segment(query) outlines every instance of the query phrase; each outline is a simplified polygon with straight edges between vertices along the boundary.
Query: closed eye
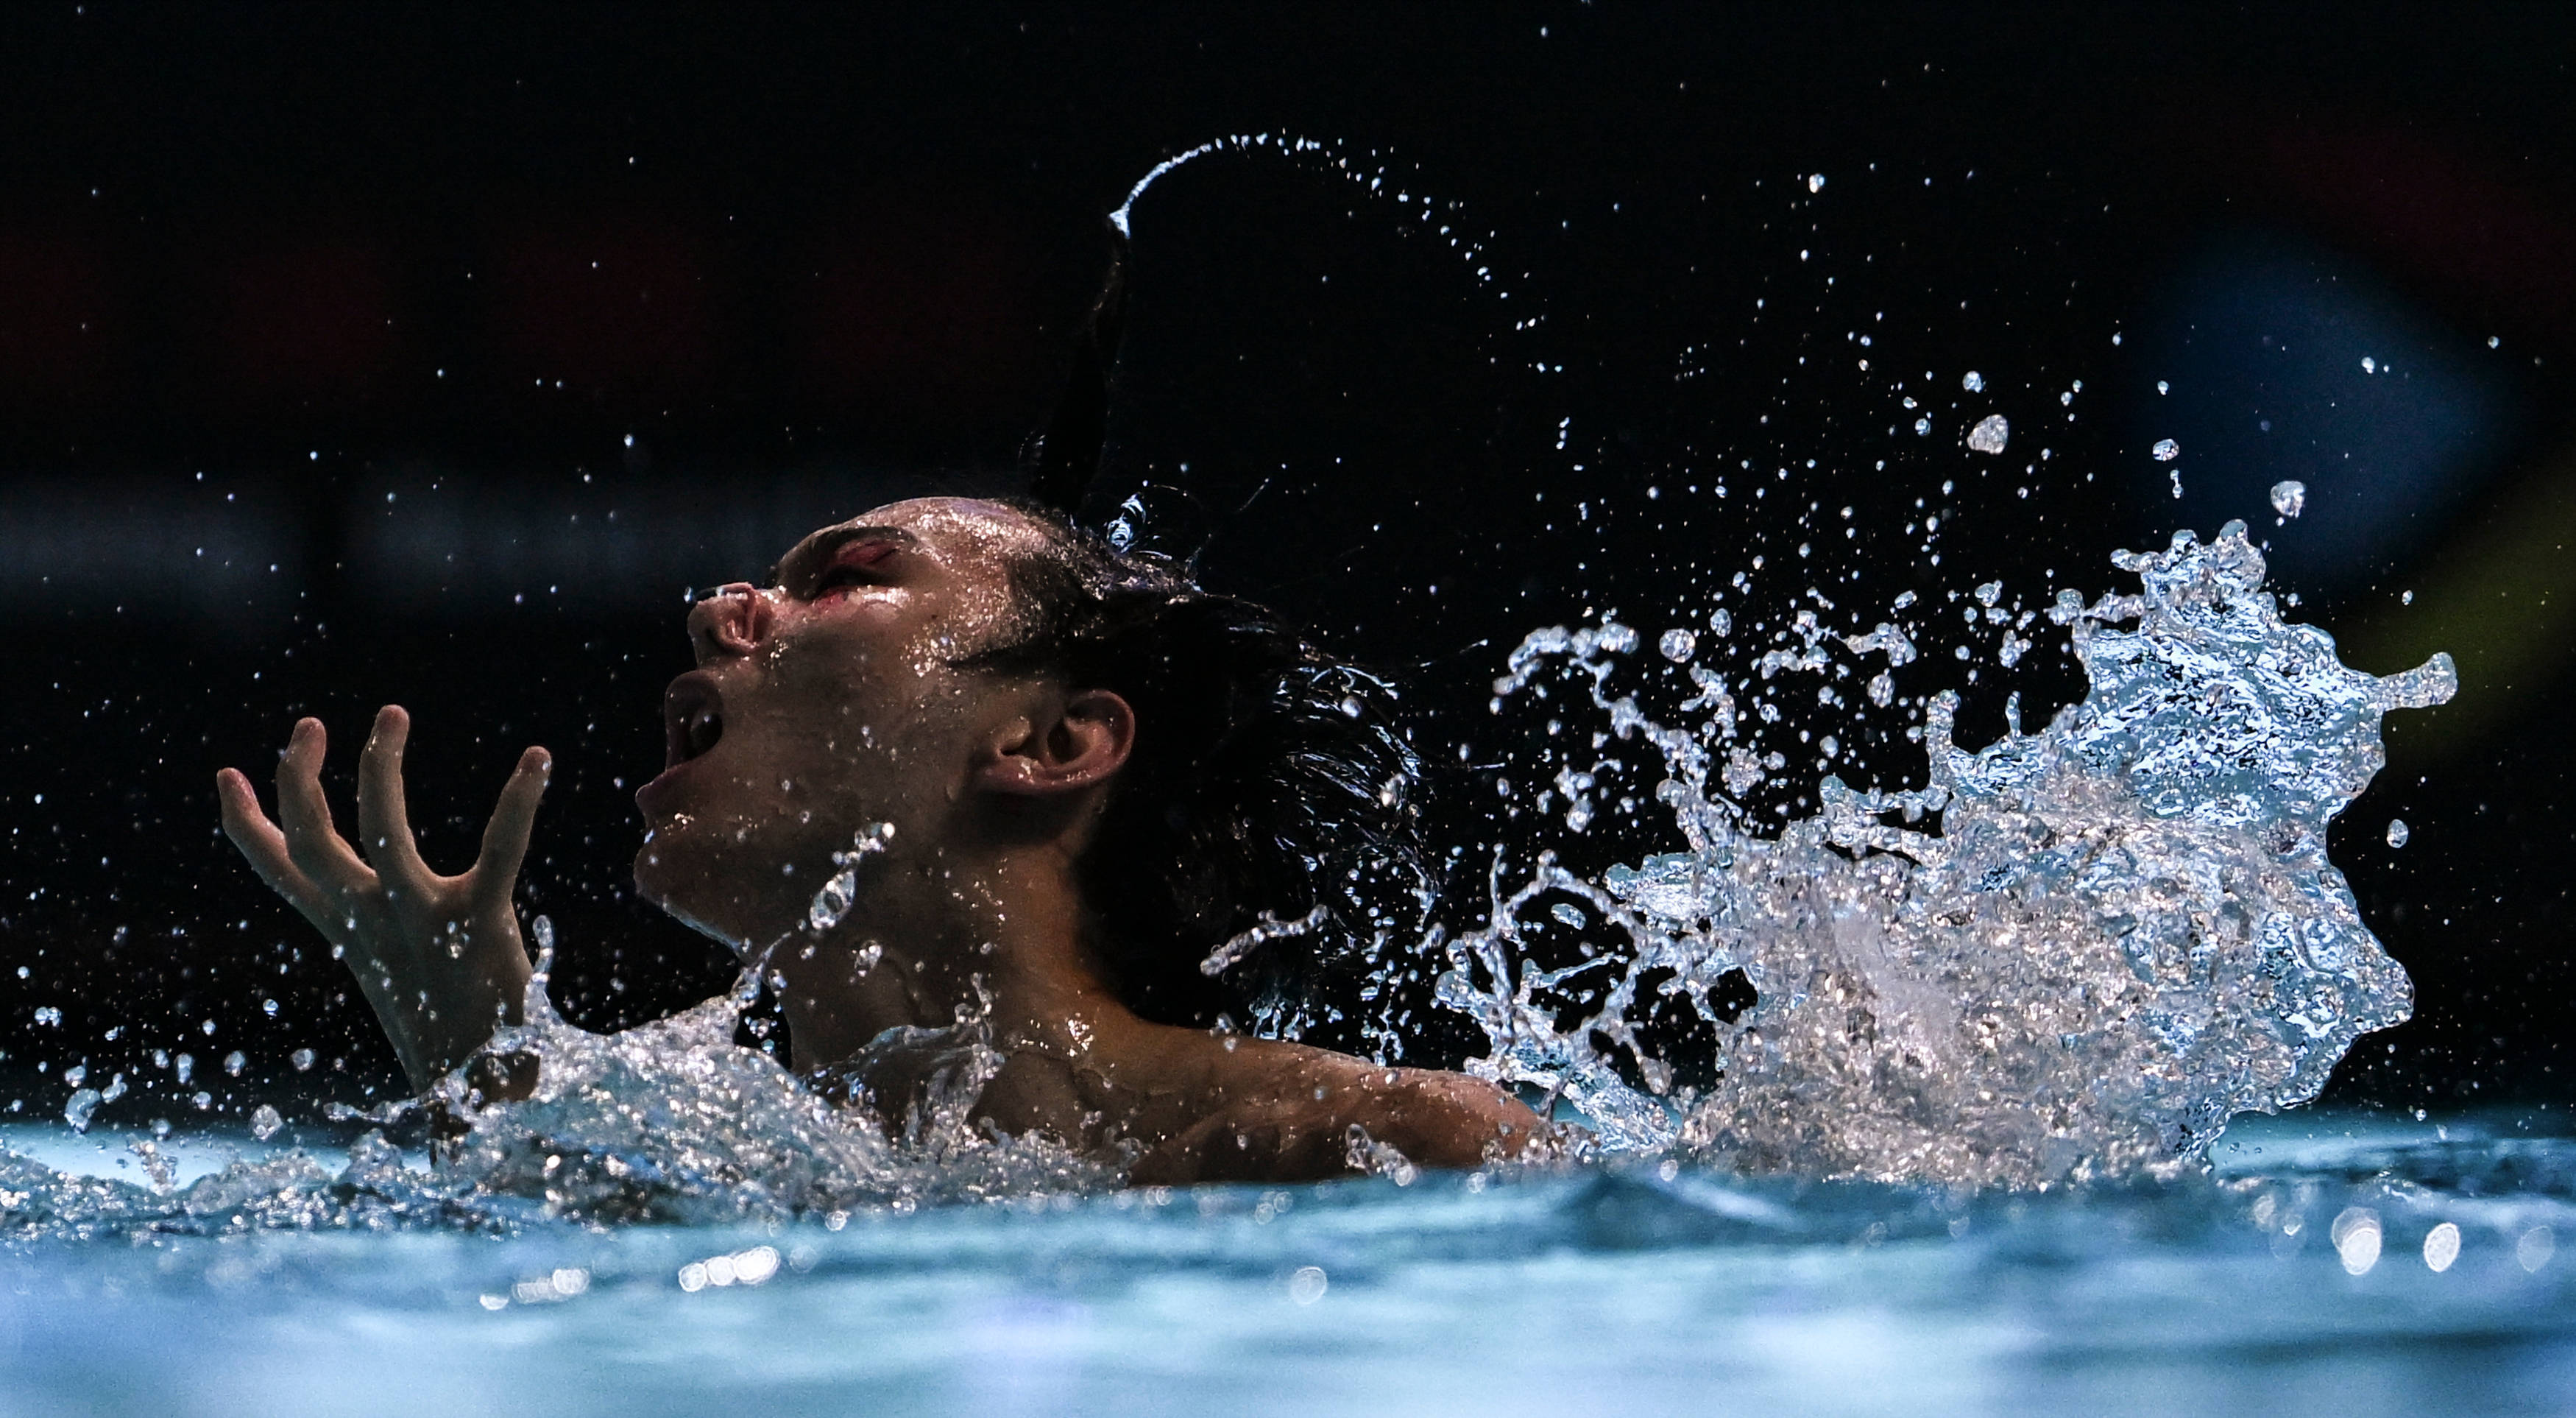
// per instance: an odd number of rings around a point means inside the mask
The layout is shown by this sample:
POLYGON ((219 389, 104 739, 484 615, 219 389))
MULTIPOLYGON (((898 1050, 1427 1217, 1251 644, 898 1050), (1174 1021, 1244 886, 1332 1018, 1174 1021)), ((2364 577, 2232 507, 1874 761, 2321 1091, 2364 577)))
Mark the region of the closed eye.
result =
POLYGON ((890 584, 892 564, 901 547, 891 541, 868 539, 849 542, 835 549, 830 560, 817 575, 808 594, 808 599, 817 599, 832 592, 864 586, 890 584))
POLYGON ((830 593, 864 585, 893 583, 898 553, 919 549, 918 539, 903 528, 847 525, 820 531, 791 550, 772 574, 773 583, 797 599, 810 601, 830 593))

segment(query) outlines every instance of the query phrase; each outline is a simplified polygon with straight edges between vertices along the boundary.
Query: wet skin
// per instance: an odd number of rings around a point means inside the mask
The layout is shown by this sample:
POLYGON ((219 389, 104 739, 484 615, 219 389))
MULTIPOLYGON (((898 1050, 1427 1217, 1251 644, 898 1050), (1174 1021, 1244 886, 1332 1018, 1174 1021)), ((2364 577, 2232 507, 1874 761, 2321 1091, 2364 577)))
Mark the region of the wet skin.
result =
MULTIPOLYGON (((1490 1085, 1460 1074, 1381 1067, 1344 1054, 1148 1023, 1123 1006, 1099 965, 1074 871, 1135 740, 1135 712, 1115 693, 958 667, 959 661, 1013 633, 1021 613, 1007 578, 1013 557, 1045 554, 1044 533, 1021 514, 990 503, 933 498, 889 505, 807 537, 780 562, 774 586, 730 585, 689 612, 696 664, 665 695, 669 767, 636 795, 649 829, 634 870, 643 896, 776 974, 799 1069, 845 1062, 892 1027, 944 1028, 980 1012, 1006 1062, 984 1092, 978 1114, 1008 1133, 1042 1132, 1090 1153, 1136 1156, 1136 1183, 1315 1177, 1346 1171, 1352 1127, 1423 1165, 1459 1167, 1523 1153, 1542 1131, 1535 1115, 1490 1085), (837 852, 883 823, 893 837, 859 872, 859 899, 830 930, 805 930, 806 913, 837 852)), ((335 832, 317 778, 326 743, 318 721, 299 721, 280 765, 274 824, 239 771, 218 775, 225 830, 263 878, 341 949, 419 1089, 465 1062, 518 1013, 529 971, 509 897, 551 761, 531 747, 504 789, 476 865, 459 877, 437 877, 419 859, 406 823, 400 762, 409 718, 389 705, 361 755, 358 852, 335 832)), ((916 1080, 889 1054, 867 1076, 879 1109, 898 1116, 916 1080)))

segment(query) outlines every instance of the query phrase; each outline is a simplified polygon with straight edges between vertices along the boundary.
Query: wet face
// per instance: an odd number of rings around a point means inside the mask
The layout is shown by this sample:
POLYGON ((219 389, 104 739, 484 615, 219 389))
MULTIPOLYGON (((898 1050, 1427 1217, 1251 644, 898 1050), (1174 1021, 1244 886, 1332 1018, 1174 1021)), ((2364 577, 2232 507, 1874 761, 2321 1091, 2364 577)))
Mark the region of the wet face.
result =
POLYGON ((773 587, 730 586, 692 608, 687 622, 698 663, 665 693, 666 770, 636 794, 649 830, 634 870, 642 896, 737 949, 756 949, 792 930, 831 871, 830 856, 876 823, 893 823, 897 858, 921 861, 954 834, 978 754, 1020 711, 1009 682, 952 666, 1007 634, 1020 611, 1007 574, 1012 559, 1044 548, 1044 532, 1029 518, 997 505, 961 499, 927 499, 891 504, 808 536, 781 560, 773 587))

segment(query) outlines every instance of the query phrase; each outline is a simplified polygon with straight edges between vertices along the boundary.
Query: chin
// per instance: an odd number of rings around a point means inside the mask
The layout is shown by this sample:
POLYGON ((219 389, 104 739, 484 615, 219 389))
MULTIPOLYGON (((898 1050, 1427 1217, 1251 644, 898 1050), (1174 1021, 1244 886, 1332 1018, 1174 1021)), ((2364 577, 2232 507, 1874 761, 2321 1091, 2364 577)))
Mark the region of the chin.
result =
POLYGON ((743 888, 777 871, 774 865, 762 873, 748 844, 703 840, 712 835, 684 824, 675 829, 665 828, 650 834, 634 859, 633 879, 639 897, 691 928, 721 942, 739 954, 792 928, 792 920, 774 926, 765 918, 779 915, 773 904, 756 900, 743 888))

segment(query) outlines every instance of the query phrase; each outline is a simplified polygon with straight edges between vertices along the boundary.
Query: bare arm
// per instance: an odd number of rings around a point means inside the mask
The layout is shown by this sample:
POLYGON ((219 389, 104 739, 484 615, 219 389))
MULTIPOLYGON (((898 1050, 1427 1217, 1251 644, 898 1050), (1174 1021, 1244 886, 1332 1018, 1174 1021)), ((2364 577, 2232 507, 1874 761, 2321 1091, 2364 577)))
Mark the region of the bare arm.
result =
POLYGON ((278 770, 278 821, 267 818, 247 777, 233 768, 218 773, 217 788, 225 832, 261 878, 319 930, 352 971, 417 1090, 425 1090, 487 1043, 498 1023, 519 1021, 530 971, 511 898, 552 762, 543 748, 528 748, 501 793, 474 865, 458 876, 437 876, 421 860, 409 825, 400 763, 410 723, 404 709, 381 709, 360 762, 359 825, 364 858, 335 828, 318 776, 328 743, 322 725, 311 717, 297 722, 278 770))
POLYGON ((1199 1182, 1312 1180, 1352 1173, 1351 1130, 1356 1127, 1418 1166, 1456 1171, 1530 1156, 1554 1129, 1496 1085, 1463 1074, 1428 1069, 1394 1069, 1304 1046, 1272 1043, 1240 1051, 1268 1065, 1259 1084, 1223 1083, 1215 1091, 1240 1095, 1149 1149, 1130 1175, 1139 1186, 1199 1182))

